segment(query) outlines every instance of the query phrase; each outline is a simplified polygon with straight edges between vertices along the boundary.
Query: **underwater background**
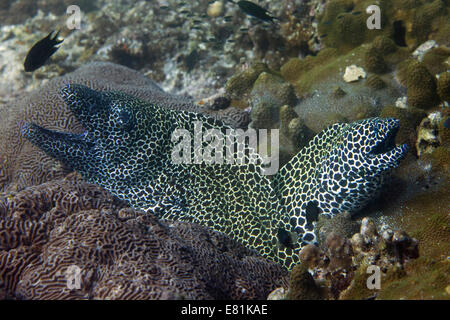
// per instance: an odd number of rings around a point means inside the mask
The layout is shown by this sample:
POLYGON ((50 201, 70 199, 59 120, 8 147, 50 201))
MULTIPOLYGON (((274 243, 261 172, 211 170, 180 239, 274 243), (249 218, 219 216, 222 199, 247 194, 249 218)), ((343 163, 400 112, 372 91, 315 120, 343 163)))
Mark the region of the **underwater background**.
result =
POLYGON ((254 1, 255 7, 243 1, 166 1, 98 0, 94 1, 50 0, 2 0, 0 9, 0 298, 8 299, 450 299, 449 163, 450 159, 450 57, 449 0, 393 0, 389 1, 327 0, 254 1), (48 129, 83 133, 83 127, 60 96, 59 89, 66 84, 81 84, 99 91, 111 90, 120 91, 155 104, 201 113, 223 121, 235 128, 280 129, 279 153, 280 167, 294 157, 318 133, 335 123, 349 123, 373 117, 396 118, 400 124, 394 143, 409 145, 409 152, 392 174, 392 179, 367 207, 357 212, 339 214, 330 219, 319 216, 313 227, 319 243, 302 247, 300 262, 291 271, 261 256, 232 237, 193 222, 161 220, 137 210, 99 186, 89 183, 68 166, 47 155, 28 141, 21 133, 26 123, 32 122, 48 129), (53 31, 63 40, 54 52, 52 43, 37 53, 30 48, 53 31), (380 288, 368 288, 368 266, 377 266, 381 271, 380 288), (381 13, 380 28, 369 28, 369 20, 377 12, 365 10, 375 4, 381 13), (81 12, 79 27, 67 7, 75 4, 81 12), (38 67, 32 72, 23 70, 26 56, 32 58, 38 67), (67 285, 67 278, 81 276, 76 290, 67 285))

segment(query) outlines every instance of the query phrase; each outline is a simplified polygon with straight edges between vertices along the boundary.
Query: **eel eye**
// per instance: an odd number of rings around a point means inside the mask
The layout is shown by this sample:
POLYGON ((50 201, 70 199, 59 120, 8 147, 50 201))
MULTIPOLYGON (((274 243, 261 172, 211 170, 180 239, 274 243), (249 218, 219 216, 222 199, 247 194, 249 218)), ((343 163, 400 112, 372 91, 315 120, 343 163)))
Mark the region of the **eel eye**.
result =
POLYGON ((123 128, 125 130, 131 130, 134 124, 133 118, 131 114, 125 110, 121 110, 119 113, 118 118, 118 123, 122 129, 123 128))

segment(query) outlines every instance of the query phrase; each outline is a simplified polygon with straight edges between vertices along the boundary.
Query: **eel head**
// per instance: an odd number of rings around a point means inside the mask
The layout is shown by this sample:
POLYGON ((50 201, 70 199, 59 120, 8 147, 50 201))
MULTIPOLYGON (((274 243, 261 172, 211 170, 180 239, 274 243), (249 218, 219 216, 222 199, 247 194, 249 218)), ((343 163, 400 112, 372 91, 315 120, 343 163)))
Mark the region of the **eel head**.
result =
POLYGON ((386 178, 392 170, 397 167, 408 151, 408 146, 405 144, 396 146, 395 138, 399 128, 399 120, 391 118, 371 118, 352 123, 346 126, 335 140, 319 176, 320 183, 327 191, 337 196, 340 201, 346 201, 349 205, 348 209, 359 209, 370 199, 380 191, 386 178))
POLYGON ((117 180, 132 184, 138 179, 142 178, 147 169, 149 161, 156 161, 160 155, 157 142, 163 133, 160 124, 157 120, 160 116, 157 107, 130 96, 117 92, 100 92, 81 85, 69 84, 60 89, 60 95, 68 107, 85 129, 84 133, 78 134, 47 129, 33 123, 28 123, 22 127, 22 135, 46 153, 68 165, 83 175, 87 180, 105 186, 109 185, 106 181, 117 180))

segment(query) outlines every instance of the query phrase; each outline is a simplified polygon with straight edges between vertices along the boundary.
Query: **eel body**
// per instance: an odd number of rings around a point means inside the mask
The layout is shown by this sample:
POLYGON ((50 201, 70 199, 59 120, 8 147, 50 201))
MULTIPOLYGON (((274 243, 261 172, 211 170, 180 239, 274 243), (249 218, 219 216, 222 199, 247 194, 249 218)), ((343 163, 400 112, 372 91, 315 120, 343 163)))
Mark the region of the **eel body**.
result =
MULTIPOLYGON (((82 135, 46 129, 33 123, 26 124, 22 129, 22 134, 46 153, 70 166, 77 171, 88 181, 106 188, 119 198, 128 201, 133 207, 153 212, 161 219, 188 221, 208 226, 226 234, 270 259, 290 269, 299 261, 298 253, 305 244, 317 242, 314 227, 319 214, 331 216, 347 211, 355 212, 376 196, 382 188, 391 170, 396 167, 407 152, 407 145, 395 146, 394 139, 399 126, 397 119, 370 118, 349 124, 334 124, 317 135, 272 178, 261 173, 261 163, 248 161, 242 164, 218 163, 174 163, 172 153, 179 141, 173 138, 173 132, 180 129, 193 134, 200 124, 203 135, 201 142, 203 149, 211 147, 213 139, 207 136, 219 132, 226 133, 234 129, 220 121, 201 114, 164 108, 118 92, 99 92, 80 85, 70 84, 59 90, 62 98, 86 130, 82 135)), ((249 147, 243 153, 246 160, 259 158, 249 147)), ((196 151, 188 148, 194 158, 196 151)))

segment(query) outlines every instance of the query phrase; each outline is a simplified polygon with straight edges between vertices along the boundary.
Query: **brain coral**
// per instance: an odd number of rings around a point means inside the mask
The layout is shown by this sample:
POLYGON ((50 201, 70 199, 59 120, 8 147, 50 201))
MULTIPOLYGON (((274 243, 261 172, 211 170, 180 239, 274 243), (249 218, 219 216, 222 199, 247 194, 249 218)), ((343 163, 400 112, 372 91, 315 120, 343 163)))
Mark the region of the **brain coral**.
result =
POLYGON ((74 72, 51 80, 39 90, 21 99, 8 107, 4 112, 7 116, 0 118, 0 191, 15 191, 20 190, 27 186, 39 184, 57 178, 62 178, 69 170, 40 151, 22 138, 19 132, 21 127, 27 122, 33 122, 51 129, 62 129, 81 133, 82 127, 66 107, 57 92, 62 85, 69 83, 83 84, 97 90, 118 90, 169 108, 189 110, 196 112, 203 112, 220 119, 235 127, 246 127, 249 121, 248 113, 242 110, 231 108, 216 111, 199 107, 186 97, 176 96, 167 94, 155 83, 141 74, 129 68, 110 63, 92 63, 82 67, 74 72))
POLYGON ((183 222, 158 221, 154 216, 135 211, 111 196, 101 188, 85 183, 74 173, 64 179, 26 188, 12 197, 0 199, 0 294, 9 298, 32 299, 254 299, 265 299, 269 293, 277 287, 287 286, 287 272, 275 263, 269 262, 222 234, 194 224, 183 222), (80 275, 80 288, 70 290, 66 284, 71 270, 78 270, 80 275))

